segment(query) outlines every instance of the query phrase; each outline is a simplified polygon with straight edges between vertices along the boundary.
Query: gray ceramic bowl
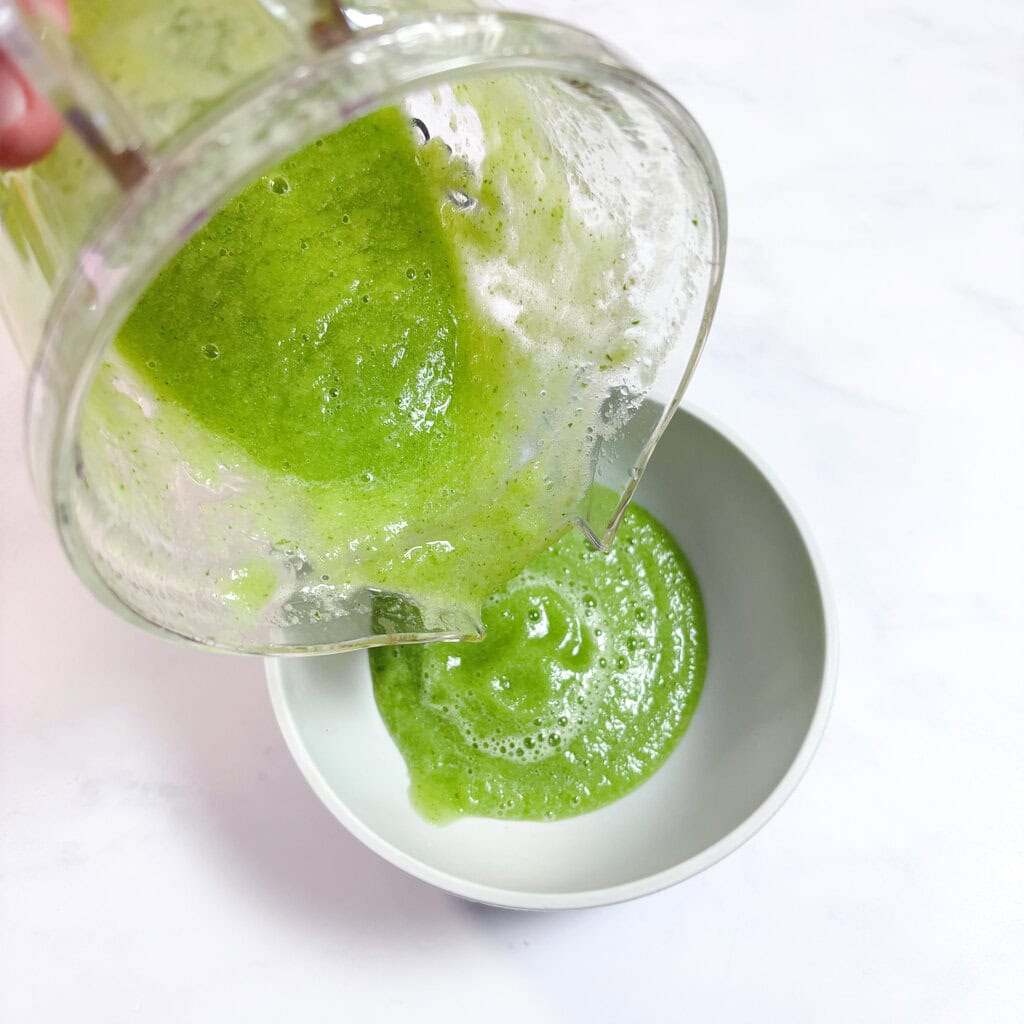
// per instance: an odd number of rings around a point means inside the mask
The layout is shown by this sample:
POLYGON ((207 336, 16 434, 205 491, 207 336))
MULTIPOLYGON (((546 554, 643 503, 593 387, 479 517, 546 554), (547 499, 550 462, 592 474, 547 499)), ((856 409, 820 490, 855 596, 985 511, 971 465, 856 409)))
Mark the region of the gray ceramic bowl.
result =
POLYGON ((708 672, 702 698, 689 730, 665 766, 629 796, 599 811, 560 822, 538 823, 467 819, 439 828, 421 819, 408 803, 406 770, 375 709, 365 653, 266 662, 272 701, 287 744, 310 785, 341 822, 371 849, 407 872, 461 896, 501 906, 536 909, 574 908, 610 903, 648 894, 683 880, 717 862, 753 835, 788 798, 809 764, 823 732, 834 689, 836 657, 833 618, 820 561, 793 506, 745 446, 694 410, 680 410, 660 443, 636 496, 670 529, 688 555, 700 580, 706 605, 710 648, 708 672))

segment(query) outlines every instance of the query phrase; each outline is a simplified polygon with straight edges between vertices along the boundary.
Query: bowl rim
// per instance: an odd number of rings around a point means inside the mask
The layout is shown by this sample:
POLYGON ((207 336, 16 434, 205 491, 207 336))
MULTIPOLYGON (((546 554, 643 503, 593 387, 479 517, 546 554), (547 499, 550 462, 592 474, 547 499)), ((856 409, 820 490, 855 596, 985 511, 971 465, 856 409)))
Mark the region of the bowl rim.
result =
POLYGON ((707 870, 753 838, 784 805, 806 773, 820 745, 833 706, 838 674, 838 637, 836 608, 819 547, 793 498, 761 458, 716 417, 687 401, 673 415, 688 415, 714 430, 754 466, 774 491, 793 522, 807 552, 822 605, 825 649, 820 691, 812 719, 794 759, 774 789, 747 818, 711 846, 673 866, 631 881, 594 889, 564 892, 546 892, 509 889, 472 881, 437 869, 388 842, 356 816, 325 780, 301 739, 286 693, 281 663, 295 659, 265 657, 264 662, 272 708, 289 751, 309 786, 346 829, 372 851, 406 873, 443 890, 472 901, 508 909, 531 910, 567 910, 603 906, 629 901, 661 891, 707 870))

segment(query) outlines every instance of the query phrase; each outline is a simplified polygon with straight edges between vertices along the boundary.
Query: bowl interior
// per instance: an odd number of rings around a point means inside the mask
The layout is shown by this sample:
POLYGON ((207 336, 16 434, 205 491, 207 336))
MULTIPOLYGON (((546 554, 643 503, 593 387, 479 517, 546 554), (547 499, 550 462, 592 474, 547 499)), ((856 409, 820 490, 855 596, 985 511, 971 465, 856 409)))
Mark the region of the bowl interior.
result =
POLYGON ((663 438, 637 492, 637 500, 667 525, 689 557, 700 581, 706 605, 710 653, 704 692, 689 730, 665 766, 629 796, 597 812, 550 824, 466 819, 441 828, 424 822, 408 804, 406 768, 376 712, 366 656, 362 653, 268 662, 272 698, 288 744, 307 778, 330 809, 363 841, 403 869, 462 895, 502 905, 552 908, 612 902, 649 892, 698 872, 742 843, 776 810, 799 780, 823 727, 832 687, 827 605, 818 568, 792 512, 757 465, 718 429, 688 410, 679 410, 663 438))

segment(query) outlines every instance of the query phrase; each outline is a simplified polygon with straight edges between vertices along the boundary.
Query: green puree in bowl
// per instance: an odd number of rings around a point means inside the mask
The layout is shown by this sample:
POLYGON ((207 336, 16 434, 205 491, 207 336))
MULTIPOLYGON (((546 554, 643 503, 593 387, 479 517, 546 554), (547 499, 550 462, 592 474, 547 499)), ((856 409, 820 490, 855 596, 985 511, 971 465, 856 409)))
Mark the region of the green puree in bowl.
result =
POLYGON ((480 643, 381 648, 370 653, 376 700, 384 721, 409 766, 411 800, 424 817, 440 823, 461 815, 553 820, 596 809, 628 793, 662 764, 685 732, 699 699, 706 667, 707 643, 702 600, 693 571, 670 535, 648 512, 634 506, 627 511, 611 553, 596 552, 577 534, 569 534, 543 553, 483 606, 487 637, 480 643))

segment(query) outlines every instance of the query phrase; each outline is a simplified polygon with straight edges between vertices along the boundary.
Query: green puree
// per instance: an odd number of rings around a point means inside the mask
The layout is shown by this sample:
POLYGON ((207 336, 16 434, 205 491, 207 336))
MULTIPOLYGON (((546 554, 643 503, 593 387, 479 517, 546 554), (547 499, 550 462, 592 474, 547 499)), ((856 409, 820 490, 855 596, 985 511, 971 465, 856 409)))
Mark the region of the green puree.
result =
POLYGON ((427 181, 419 170, 407 121, 394 109, 358 121, 343 132, 309 148, 237 197, 172 261, 133 312, 117 339, 120 352, 148 372, 161 398, 177 400, 213 432, 231 435, 261 466, 328 483, 369 473, 397 479, 407 463, 430 459, 451 430, 442 413, 452 398, 456 361, 457 324, 463 304, 427 181))
MULTIPOLYGON (((537 371, 470 302, 456 250, 461 234, 451 196, 460 172, 439 140, 418 146, 406 114, 391 107, 366 117, 298 153, 232 200, 172 260, 144 295, 118 334, 116 351, 160 404, 183 409, 215 446, 237 447, 266 473, 274 489, 265 510, 293 502, 304 511, 300 537, 286 536, 279 545, 300 546, 320 579, 339 587, 411 596, 430 612, 429 629, 474 607, 570 525, 575 486, 552 487, 552 458, 520 458, 517 435, 529 428, 529 399, 509 382, 537 380, 537 371)), ((237 608, 254 609, 274 589, 267 567, 245 565, 222 583, 221 591, 237 608)), ((384 632, 418 632, 418 609, 400 611, 377 623, 384 632)))
POLYGON ((533 820, 560 818, 596 809, 626 794, 660 767, 686 730, 700 695, 706 666, 707 644, 702 600, 694 574, 672 537, 648 512, 633 506, 626 514, 610 554, 593 550, 574 533, 549 548, 483 606, 487 636, 481 643, 376 649, 370 653, 377 705, 409 768, 411 801, 425 817, 439 823, 463 814, 533 820))

